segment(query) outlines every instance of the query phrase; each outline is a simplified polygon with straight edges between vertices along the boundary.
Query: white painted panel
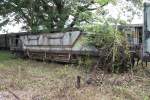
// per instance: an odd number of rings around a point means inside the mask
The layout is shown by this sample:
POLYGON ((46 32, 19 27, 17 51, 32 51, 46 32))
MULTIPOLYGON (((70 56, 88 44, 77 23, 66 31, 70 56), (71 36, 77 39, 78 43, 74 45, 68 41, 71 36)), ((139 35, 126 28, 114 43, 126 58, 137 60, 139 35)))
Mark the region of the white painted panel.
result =
POLYGON ((30 49, 34 50, 32 49, 41 50, 68 50, 72 49, 64 46, 73 45, 74 42, 75 44, 75 39, 76 41, 80 34, 80 31, 75 31, 73 32, 59 33, 53 34, 55 33, 51 34, 50 33, 48 34, 32 35, 26 35, 22 37, 22 40, 24 44, 24 49, 30 49), (55 47, 52 47, 53 46, 55 47))
POLYGON ((150 52, 150 38, 146 40, 146 46, 147 44, 146 48, 146 51, 150 52))
POLYGON ((150 31, 150 7, 147 7, 147 12, 146 10, 147 14, 147 18, 146 16, 147 20, 147 30, 150 31))

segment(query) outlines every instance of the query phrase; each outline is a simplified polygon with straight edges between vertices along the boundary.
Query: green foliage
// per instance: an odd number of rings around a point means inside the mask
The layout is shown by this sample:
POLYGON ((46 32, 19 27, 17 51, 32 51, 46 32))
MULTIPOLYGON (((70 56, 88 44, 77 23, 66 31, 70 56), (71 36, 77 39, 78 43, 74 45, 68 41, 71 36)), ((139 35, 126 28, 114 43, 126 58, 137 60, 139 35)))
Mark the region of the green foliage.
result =
POLYGON ((110 2, 114 2, 113 3, 117 0, 96 0, 97 3, 104 5, 110 2))
POLYGON ((150 97, 146 96, 145 95, 144 100, 149 100, 150 98, 150 97))
MULTIPOLYGON (((4 18, 9 17, 12 13, 14 17, 14 19, 13 20, 17 22, 18 23, 22 23, 22 22, 26 24, 23 28, 27 30, 29 30, 33 32, 40 31, 40 30, 45 31, 54 31, 54 29, 60 30, 59 29, 63 28, 64 25, 66 20, 68 19, 68 17, 70 14, 72 2, 66 2, 69 0, 10 0, 6 1, 4 0, 0 2, 0 16, 2 16, 4 18)), ((10 21, 13 19, 12 18, 8 20, 10 21)))
MULTIPOLYGON (((1 0, 0 3, 0 17, 4 17, 2 18, 10 21, 8 22, 15 21, 18 23, 23 23, 25 24, 22 28, 29 31, 36 32, 40 31, 44 32, 59 31, 63 30, 64 26, 70 15, 74 16, 75 17, 72 23, 68 26, 69 28, 74 26, 74 25, 84 21, 88 22, 92 15, 91 11, 94 10, 98 9, 97 8, 93 9, 90 8, 91 5, 98 3, 103 6, 114 0, 90 0, 47 0, 1 0), (11 17, 10 19, 8 18, 11 17)), ((2 23, 1 26, 8 24, 9 23, 2 23)))
POLYGON ((88 45, 92 45, 96 47, 98 51, 100 57, 99 58, 97 62, 99 63, 99 66, 101 66, 105 68, 109 68, 106 70, 110 70, 114 72, 121 72, 125 70, 127 70, 129 61, 128 49, 126 41, 123 34, 117 31, 116 26, 107 24, 109 23, 103 23, 105 24, 101 24, 89 26, 85 29, 86 31, 90 32, 87 36, 87 43, 88 45))
MULTIPOLYGON (((14 21, 15 21, 18 23, 23 23, 26 25, 22 27, 22 28, 29 31, 36 32, 40 31, 45 32, 58 31, 62 31, 64 28, 64 26, 70 15, 74 16, 74 18, 72 22, 68 27, 69 28, 71 28, 75 26, 75 25, 79 25, 82 22, 89 22, 90 19, 91 21, 92 15, 91 11, 94 10, 98 10, 109 3, 113 3, 115 4, 117 0, 1 0, 0 3, 0 17, 3 17, 4 19, 4 23, 1 23, 0 26, 3 26, 9 23, 8 22, 9 19, 9 22, 14 21), (94 8, 90 8, 91 5, 95 5, 93 4, 98 4, 102 7, 94 8)), ((136 5, 138 5, 140 4, 142 0, 137 0, 139 1, 133 0, 129 0, 132 2, 136 5)))
POLYGON ((6 20, 4 20, 0 23, 0 27, 1 27, 7 24, 9 21, 7 18, 6 20))
POLYGON ((88 27, 87 30, 88 31, 90 32, 91 31, 94 33, 88 34, 87 38, 88 37, 89 44, 92 45, 93 45, 98 48, 101 48, 107 45, 108 44, 110 44, 114 42, 114 37, 112 33, 113 33, 113 31, 112 27, 110 27, 107 25, 93 25, 92 27, 88 27))
POLYGON ((88 54, 87 54, 84 56, 80 57, 80 59, 78 59, 78 64, 80 68, 78 68, 82 70, 86 73, 89 73, 95 62, 94 63, 94 58, 92 57, 88 54))

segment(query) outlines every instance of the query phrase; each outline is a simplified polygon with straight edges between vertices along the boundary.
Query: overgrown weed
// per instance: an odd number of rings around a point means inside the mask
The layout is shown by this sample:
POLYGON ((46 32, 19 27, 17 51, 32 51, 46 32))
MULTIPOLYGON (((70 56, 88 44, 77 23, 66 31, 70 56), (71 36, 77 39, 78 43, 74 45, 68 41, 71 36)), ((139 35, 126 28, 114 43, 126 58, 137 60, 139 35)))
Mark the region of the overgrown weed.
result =
MULTIPOLYGON (((141 100, 141 99, 145 100, 149 100, 150 98, 150 81, 148 77, 148 74, 144 74, 146 70, 149 71, 149 67, 144 69, 144 70, 140 67, 141 66, 137 67, 139 70, 135 71, 133 76, 129 74, 131 73, 121 74, 107 74, 105 75, 101 85, 95 86, 97 85, 89 85, 85 84, 86 75, 87 75, 86 71, 80 70, 80 68, 74 67, 69 67, 74 65, 68 65, 52 63, 44 63, 35 61, 19 59, 11 59, 9 60, 3 60, 3 62, 0 62, 0 91, 0 96, 4 96, 1 93, 5 93, 9 89, 12 91, 23 100, 30 100, 34 98, 40 98, 46 100, 79 100, 92 100, 90 99, 97 100, 130 100, 141 100), (81 88, 79 89, 78 90, 75 86, 76 78, 77 74, 81 76, 81 88)), ((7 93, 8 97, 7 100, 11 100, 13 98, 11 94, 7 93)), ((134 70, 136 69, 136 67, 135 66, 134 70)))

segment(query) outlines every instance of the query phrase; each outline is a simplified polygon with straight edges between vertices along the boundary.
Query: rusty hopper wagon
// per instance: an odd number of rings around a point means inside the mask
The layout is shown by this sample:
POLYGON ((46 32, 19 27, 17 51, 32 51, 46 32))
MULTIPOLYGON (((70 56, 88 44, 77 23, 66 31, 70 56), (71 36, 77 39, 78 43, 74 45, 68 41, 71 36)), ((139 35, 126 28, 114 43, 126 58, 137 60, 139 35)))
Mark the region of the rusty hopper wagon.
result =
POLYGON ((90 48, 84 46, 83 43, 84 45, 83 39, 84 33, 80 31, 67 31, 69 32, 51 33, 39 33, 35 34, 27 33, 10 34, 9 37, 10 49, 12 52, 16 52, 26 56, 32 59, 48 60, 53 61, 65 62, 76 61, 80 55, 81 56, 87 54, 87 52, 92 54, 90 55, 96 55, 96 50, 94 47, 90 48))
MULTIPOLYGON (((93 46, 87 47, 84 41, 84 36, 85 38, 86 33, 83 32, 78 30, 74 30, 76 31, 60 32, 56 33, 34 33, 26 32, 16 33, 12 33, 8 34, 0 35, 0 48, 6 48, 13 52, 19 56, 27 57, 31 59, 35 59, 46 60, 54 61, 65 62, 78 61, 78 58, 79 60, 81 56, 90 55, 95 58, 96 58, 98 54, 96 48, 92 47, 93 46)), ((119 29, 124 33, 128 40, 129 44, 134 45, 141 45, 142 43, 142 25, 138 26, 136 25, 132 26, 134 25, 127 26, 122 26, 118 27, 123 29, 119 29), (127 29, 132 29, 137 31, 135 32, 128 32, 124 31, 127 29), (137 33, 135 36, 134 33, 137 33), (130 37, 127 35, 131 35, 130 37), (135 39, 133 38, 134 36, 135 38, 135 39)))

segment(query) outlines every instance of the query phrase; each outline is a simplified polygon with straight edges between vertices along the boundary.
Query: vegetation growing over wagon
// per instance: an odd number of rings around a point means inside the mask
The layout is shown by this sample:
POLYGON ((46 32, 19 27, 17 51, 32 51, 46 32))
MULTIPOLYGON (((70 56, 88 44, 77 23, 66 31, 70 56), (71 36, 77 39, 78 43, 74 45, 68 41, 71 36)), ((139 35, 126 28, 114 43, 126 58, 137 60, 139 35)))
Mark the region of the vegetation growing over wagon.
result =
POLYGON ((134 18, 135 15, 138 15, 142 8, 142 0, 68 0, 2 0, 0 3, 0 28, 2 28, 6 25, 9 25, 12 21, 16 23, 23 23, 22 30, 27 31, 25 32, 0 35, 0 48, 9 50, 11 52, 9 53, 5 51, 0 52, 0 99, 5 99, 4 95, 8 95, 5 98, 10 99, 14 98, 19 100, 24 99, 65 99, 82 99, 88 100, 95 99, 99 99, 103 95, 109 95, 108 98, 104 96, 105 99, 149 99, 149 73, 150 75, 148 63, 150 58, 149 45, 149 19, 147 19, 149 14, 149 4, 144 4, 144 27, 130 26, 131 22, 134 18), (119 5, 118 16, 115 18, 109 15, 109 11, 105 7, 119 5), (121 15, 127 15, 127 20, 125 21, 121 19, 121 15), (146 67, 142 65, 144 61, 146 67), (27 96, 31 91, 31 95, 27 97, 27 96), (38 92, 42 90, 42 94, 38 92), (142 34, 142 29, 144 30, 142 34))

